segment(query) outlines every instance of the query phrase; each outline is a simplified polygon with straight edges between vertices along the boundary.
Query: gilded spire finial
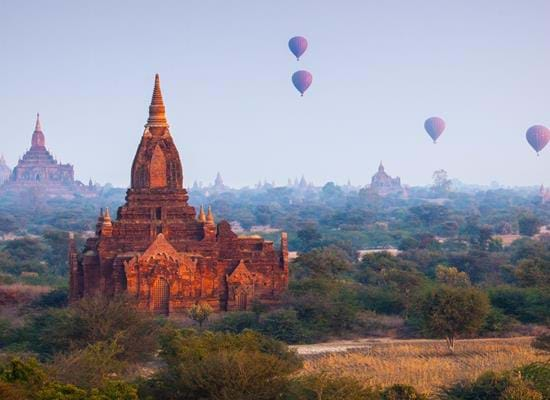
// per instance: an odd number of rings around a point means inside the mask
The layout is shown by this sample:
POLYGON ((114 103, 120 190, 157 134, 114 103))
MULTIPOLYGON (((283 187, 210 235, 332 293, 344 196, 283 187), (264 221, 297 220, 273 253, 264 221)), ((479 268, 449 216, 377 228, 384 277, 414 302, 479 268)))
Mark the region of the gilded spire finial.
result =
POLYGON ((108 206, 105 210, 104 217, 104 224, 106 223, 110 224, 111 222, 111 218, 108 206))
POLYGON ((149 117, 147 122, 146 127, 168 127, 163 99, 161 90, 160 85, 160 81, 159 74, 155 74, 155 83, 150 106, 149 107, 149 117))
POLYGON ((201 222, 205 223, 206 221, 206 215, 205 215, 203 206, 201 204, 199 214, 198 220, 199 218, 199 222, 201 222))
POLYGON ((37 115, 34 132, 33 133, 31 143, 31 147, 36 148, 40 148, 45 147, 45 137, 41 126, 39 113, 37 113, 37 115))
POLYGON ((38 112, 37 114, 35 126, 35 132, 42 132, 42 129, 40 121, 40 115, 38 112))
POLYGON ((214 216, 212 212, 211 206, 208 207, 208 212, 206 217, 206 221, 208 224, 215 225, 214 216))

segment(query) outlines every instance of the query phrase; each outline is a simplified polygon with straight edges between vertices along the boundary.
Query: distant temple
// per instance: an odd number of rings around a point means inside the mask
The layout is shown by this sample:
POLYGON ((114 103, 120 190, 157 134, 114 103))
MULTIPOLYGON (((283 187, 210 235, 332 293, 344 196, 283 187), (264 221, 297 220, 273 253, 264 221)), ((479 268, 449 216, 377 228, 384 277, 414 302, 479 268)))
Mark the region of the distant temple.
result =
POLYGON ((541 204, 545 204, 549 202, 550 202, 550 189, 546 189, 542 184, 539 191, 539 195, 541 204))
POLYGON ((9 180, 11 174, 11 170, 7 164, 3 155, 0 155, 0 186, 4 183, 9 180))
POLYGON ((148 120, 133 162, 131 173, 131 186, 126 195, 126 203, 118 209, 116 219, 112 219, 109 210, 100 213, 96 228, 96 235, 88 240, 82 253, 77 252, 73 241, 70 246, 69 258, 70 270, 70 300, 74 300, 94 294, 107 295, 127 293, 136 299, 140 308, 167 315, 184 311, 198 302, 209 303, 216 311, 237 310, 249 310, 255 301, 268 305, 277 303, 288 282, 288 246, 286 233, 281 233, 281 248, 276 250, 273 242, 264 240, 260 237, 239 237, 232 230, 228 221, 216 222, 210 206, 206 214, 201 206, 199 213, 188 203, 188 193, 184 187, 182 163, 170 132, 157 74, 150 107, 148 120))
POLYGON ((2 192, 21 192, 30 189, 38 189, 45 197, 73 197, 75 193, 86 194, 94 189, 74 180, 74 170, 72 165, 58 163, 45 147, 45 136, 42 130, 39 115, 37 115, 35 127, 31 141, 31 147, 18 162, 17 166, 13 170, 9 178, 2 187, 2 192))
POLYGON ((400 177, 393 178, 386 173, 381 161, 377 173, 372 177, 371 182, 370 189, 383 196, 385 195, 397 193, 402 193, 403 189, 401 185, 400 177))

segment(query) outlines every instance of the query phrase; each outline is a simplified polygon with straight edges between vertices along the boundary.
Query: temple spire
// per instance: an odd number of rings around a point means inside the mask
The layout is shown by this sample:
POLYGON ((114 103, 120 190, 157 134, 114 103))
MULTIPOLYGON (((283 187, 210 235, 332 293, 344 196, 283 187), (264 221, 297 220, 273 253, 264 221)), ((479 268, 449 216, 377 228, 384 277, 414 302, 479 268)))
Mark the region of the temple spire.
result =
POLYGON ((206 223, 210 225, 215 225, 214 216, 210 205, 208 208, 208 212, 206 218, 206 223))
POLYGON ((45 146, 45 137, 41 126, 39 113, 37 113, 36 123, 35 124, 35 128, 32 136, 31 145, 32 148, 44 148, 45 146))
POLYGON ((40 115, 38 112, 37 115, 35 127, 35 132, 42 132, 42 128, 40 122, 40 115))
POLYGON ((201 204, 199 214, 198 220, 199 218, 199 222, 205 223, 206 221, 206 215, 205 215, 203 206, 201 204))
POLYGON ((160 85, 160 79, 158 74, 156 74, 154 88, 151 103, 149 107, 149 117, 146 126, 151 128, 158 127, 168 127, 163 99, 161 90, 160 85))

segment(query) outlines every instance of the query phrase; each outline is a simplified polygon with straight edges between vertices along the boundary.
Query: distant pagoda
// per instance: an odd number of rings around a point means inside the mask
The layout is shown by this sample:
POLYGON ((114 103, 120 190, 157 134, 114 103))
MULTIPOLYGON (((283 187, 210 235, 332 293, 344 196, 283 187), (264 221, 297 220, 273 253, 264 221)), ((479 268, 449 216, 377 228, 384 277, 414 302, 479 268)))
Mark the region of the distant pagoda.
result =
POLYGON ((9 179, 2 188, 2 193, 11 192, 22 192, 31 189, 48 197, 74 197, 75 192, 81 192, 81 194, 90 194, 91 188, 74 179, 74 170, 72 165, 59 163, 50 153, 45 146, 45 136, 41 126, 39 113, 37 116, 35 127, 31 141, 31 148, 19 160, 17 165, 13 170, 9 179))
POLYGON ((387 174, 383 165, 381 161, 378 170, 376 174, 372 177, 371 182, 370 189, 382 196, 388 195, 389 194, 402 193, 403 189, 401 185, 401 181, 399 177, 394 178, 387 174))
POLYGON ((11 170, 7 164, 3 155, 0 155, 0 186, 9 180, 11 174, 11 170))

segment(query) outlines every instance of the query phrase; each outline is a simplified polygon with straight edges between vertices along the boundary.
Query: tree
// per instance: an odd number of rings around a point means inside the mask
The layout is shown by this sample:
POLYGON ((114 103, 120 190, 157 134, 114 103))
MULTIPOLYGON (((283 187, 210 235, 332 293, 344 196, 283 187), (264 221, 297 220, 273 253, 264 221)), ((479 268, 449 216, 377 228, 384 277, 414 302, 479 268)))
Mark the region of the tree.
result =
POLYGON ((520 285, 524 287, 532 287, 537 286, 541 287, 550 286, 550 262, 537 258, 533 259, 529 259, 521 260, 514 272, 514 274, 520 285))
POLYGON ((260 330, 262 333, 271 337, 289 344, 298 343, 302 341, 304 337, 303 327, 297 317, 296 311, 291 309, 280 309, 268 313, 263 316, 260 322, 260 330))
POLYGON ((286 391, 290 375, 301 367, 301 362, 294 352, 289 351, 285 345, 255 332, 249 331, 238 334, 204 332, 199 334, 195 332, 169 329, 161 337, 162 346, 161 357, 165 360, 165 365, 158 374, 143 385, 140 395, 144 398, 151 398, 185 400, 205 399, 220 400, 232 399, 247 400, 269 400, 277 398, 286 391))
POLYGON ((437 282, 451 286, 456 287, 467 287, 472 286, 468 275, 466 272, 460 271, 455 267, 447 267, 443 265, 438 265, 436 268, 436 278, 437 282))
POLYGON ((294 379, 291 384, 290 393, 290 399, 310 400, 339 400, 343 399, 350 400, 379 400, 380 398, 377 392, 367 386, 363 383, 351 377, 342 377, 332 376, 323 372, 319 373, 303 375, 294 379))
POLYGON ((446 171, 442 169, 436 170, 433 174, 433 187, 434 191, 440 194, 444 194, 450 191, 452 183, 450 179, 448 179, 448 175, 446 171))
POLYGON ((418 320, 423 331, 430 336, 445 338, 447 344, 450 351, 454 351, 455 340, 457 336, 467 334, 474 334, 478 332, 490 310, 489 300, 486 294, 474 288, 456 288, 443 285, 428 290, 422 295, 418 302, 415 316, 418 320))
POLYGON ((308 223, 301 229, 297 231, 297 236, 301 244, 301 249, 305 251, 311 250, 313 248, 317 246, 322 238, 322 236, 317 227, 316 224, 308 223))
POLYGON ((534 215, 530 214, 523 214, 518 218, 519 234, 527 236, 532 236, 538 233, 540 228, 542 224, 540 220, 534 215))
POLYGON ((352 264, 347 255, 343 250, 335 246, 319 248, 300 254, 293 264, 292 267, 293 274, 298 277, 334 277, 340 274, 351 270, 352 264))
POLYGON ((202 328, 203 323, 208 320, 209 316, 212 314, 213 310, 211 306, 207 303, 202 302, 198 302, 191 307, 188 311, 188 314, 191 319, 199 324, 199 327, 202 328))

